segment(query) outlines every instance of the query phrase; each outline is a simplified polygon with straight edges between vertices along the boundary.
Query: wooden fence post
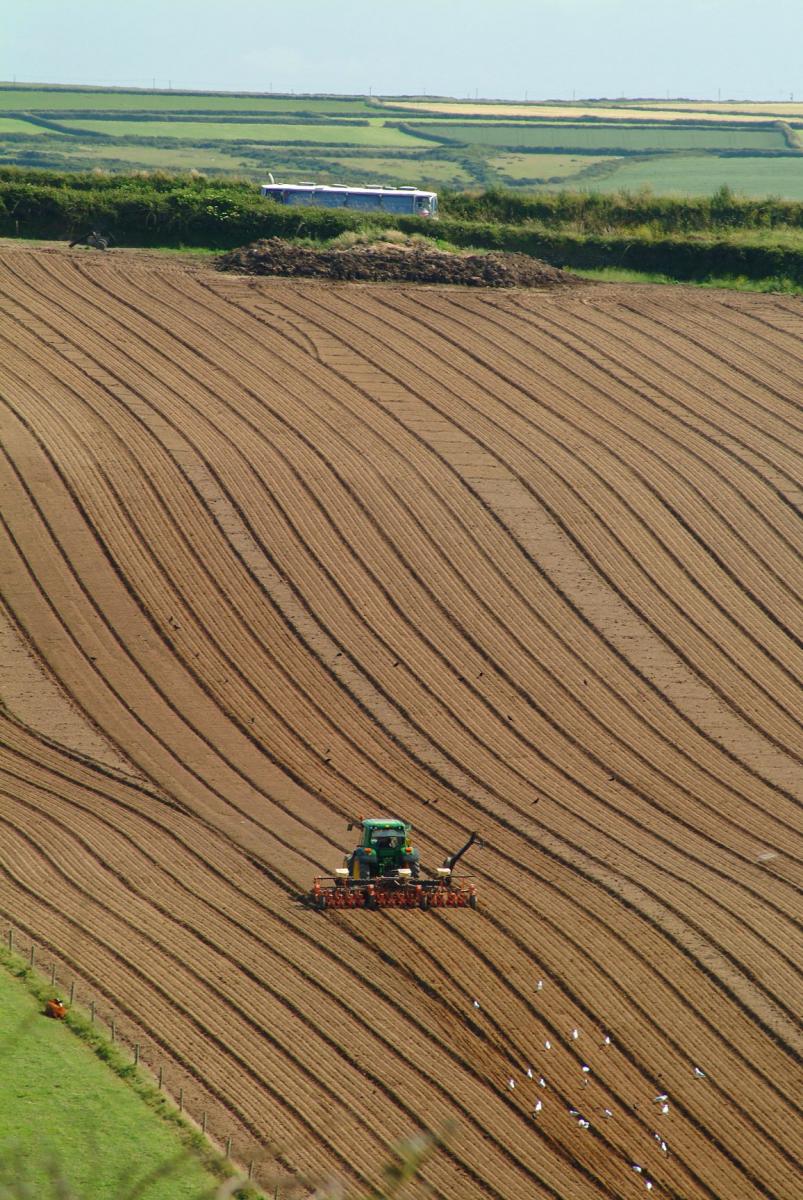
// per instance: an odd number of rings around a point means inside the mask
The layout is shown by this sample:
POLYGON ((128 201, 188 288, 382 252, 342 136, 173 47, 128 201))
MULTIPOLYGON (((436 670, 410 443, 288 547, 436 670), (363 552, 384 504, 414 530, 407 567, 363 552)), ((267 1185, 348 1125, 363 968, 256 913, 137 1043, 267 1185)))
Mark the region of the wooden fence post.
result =
POLYGON ((72 1006, 74 1002, 75 992, 75 984, 73 980, 70 985, 70 1005, 72 1006))
POLYGON ((249 1161, 248 1170, 248 1179, 251 1180, 253 1179, 254 1165, 254 1161, 253 1159, 249 1161))
POLYGON ((139 1064, 140 1058, 140 1044, 135 1042, 134 1053, 134 1062, 135 1066, 139 1064))
POLYGON ((230 1160, 231 1154, 231 1135, 229 1135, 226 1140, 226 1158, 230 1160))
POLYGON ((178 1101, 179 1111, 183 1111, 184 1090, 182 1086, 179 1090, 179 1096, 178 1101))
POLYGON ((112 1019, 110 1025, 110 1032, 111 1040, 113 1043, 116 1039, 116 1024, 114 1019, 112 1019))
POLYGON ((158 1086, 161 1091, 163 1084, 163 1067, 160 1065, 158 1073, 158 1086))
POLYGON ((90 1020, 93 1025, 95 1021, 95 1002, 93 999, 90 1003, 90 1020))
POLYGON ((13 929, 9 927, 8 934, 8 944, 9 952, 13 952, 13 946, 14 938, 13 929))
POLYGON ((55 987, 56 981, 56 965, 54 962, 51 967, 51 986, 55 987))
POLYGON ((32 969, 35 964, 35 947, 32 943, 30 950, 30 965, 32 969))
POLYGON ((205 1109, 202 1114, 201 1127, 203 1133, 206 1134, 207 1124, 207 1113, 205 1109))

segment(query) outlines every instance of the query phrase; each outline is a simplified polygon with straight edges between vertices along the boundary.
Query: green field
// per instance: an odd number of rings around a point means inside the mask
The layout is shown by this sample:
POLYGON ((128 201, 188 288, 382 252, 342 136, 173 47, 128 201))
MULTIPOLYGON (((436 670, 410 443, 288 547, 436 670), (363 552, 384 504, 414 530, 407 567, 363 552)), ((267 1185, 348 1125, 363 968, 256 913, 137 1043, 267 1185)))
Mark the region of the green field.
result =
POLYGON ((611 175, 580 182, 576 186, 588 191, 611 192, 625 189, 634 190, 647 186, 659 194, 710 195, 724 185, 737 192, 750 196, 776 195, 791 199, 803 200, 803 158, 722 158, 710 155, 657 157, 646 161, 623 161, 611 175))
POLYGON ((0 89, 0 112, 15 111, 59 112, 76 111, 134 111, 264 113, 295 113, 357 115, 376 115, 376 108, 360 98, 307 98, 303 96, 241 96, 230 94, 137 91, 131 92, 116 90, 29 89, 5 87, 0 89))
POLYGON ((372 145, 384 147, 422 148, 422 140, 376 120, 367 125, 348 125, 339 123, 335 120, 322 124, 226 123, 182 121, 152 122, 93 120, 71 120, 67 123, 70 130, 77 132, 101 133, 113 138, 118 137, 172 138, 204 143, 215 141, 242 141, 256 143, 308 142, 324 145, 372 145))
POLYGON ((552 154, 522 154, 510 153, 496 156, 488 160, 489 166, 513 181, 565 178, 573 176, 598 163, 614 164, 622 161, 612 156, 552 154))
POLYGON ((394 109, 395 100, 371 101, 363 97, 214 94, 162 91, 4 86, 0 87, 0 127, 0 164, 40 169, 199 172, 259 180, 270 170, 277 179, 429 185, 436 188, 479 189, 503 185, 526 193, 569 186, 604 192, 650 187, 658 194, 709 195, 724 183, 744 195, 801 198, 803 164, 803 131, 771 125, 779 112, 799 123, 803 105, 737 105, 650 100, 590 103, 526 105, 444 103, 440 109, 394 109), (49 130, 24 119, 26 113, 46 115, 57 127, 49 130), (693 124, 705 112, 709 124, 693 124), (582 110, 594 120, 577 119, 582 110), (365 123, 346 124, 348 117, 365 123))
MULTIPOLYGON (((458 163, 447 160, 368 157, 349 157, 345 156, 337 159, 337 167, 348 172, 356 183, 369 176, 373 178, 379 177, 388 183, 414 185, 424 188, 440 185, 458 186, 470 183, 471 177, 458 163)), ((326 171, 318 171, 317 178, 324 179, 326 171)), ((290 173, 284 172, 282 178, 290 179, 290 173)), ((294 174, 299 175, 299 171, 295 170, 294 174)))
POLYGON ((746 149, 763 150, 785 150, 787 146, 781 130, 683 127, 660 124, 644 126, 620 124, 560 124, 541 122, 495 123, 480 121, 461 124, 457 122, 414 121, 407 124, 421 132, 448 138, 466 145, 505 146, 534 149, 556 147, 594 150, 601 148, 621 149, 629 151, 726 150, 746 149))
POLYGON ((134 1182, 173 1163, 173 1170, 136 1193, 146 1200, 194 1200, 215 1195, 216 1183, 182 1147, 175 1133, 64 1024, 46 1019, 24 985, 0 965, 0 1195, 8 1200, 52 1196, 67 1200, 117 1200, 122 1194, 133 1195, 134 1182))
POLYGON ((46 131, 40 126, 35 125, 30 122, 20 119, 0 117, 0 137, 5 134, 22 134, 33 136, 44 134, 46 131))

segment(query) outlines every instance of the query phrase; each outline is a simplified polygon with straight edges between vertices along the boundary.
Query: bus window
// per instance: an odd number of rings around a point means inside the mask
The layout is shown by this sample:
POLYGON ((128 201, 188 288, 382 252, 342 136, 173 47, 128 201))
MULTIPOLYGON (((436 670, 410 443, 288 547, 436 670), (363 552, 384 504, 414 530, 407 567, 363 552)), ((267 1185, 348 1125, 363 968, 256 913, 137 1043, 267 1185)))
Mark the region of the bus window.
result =
POLYGON ((382 207, 384 211, 399 213, 413 213, 413 197, 409 195, 399 194, 387 194, 382 197, 382 207))

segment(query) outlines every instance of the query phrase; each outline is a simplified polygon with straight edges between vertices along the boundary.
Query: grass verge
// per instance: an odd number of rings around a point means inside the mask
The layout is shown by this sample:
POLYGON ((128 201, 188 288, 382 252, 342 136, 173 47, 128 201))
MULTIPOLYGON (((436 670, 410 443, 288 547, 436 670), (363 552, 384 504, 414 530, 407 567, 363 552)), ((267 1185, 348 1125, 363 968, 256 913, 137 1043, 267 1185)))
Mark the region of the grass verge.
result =
POLYGON ((572 273, 581 277, 602 282, 643 283, 683 286, 793 295, 803 295, 803 285, 785 277, 769 277, 753 279, 745 276, 724 275, 720 276, 710 276, 701 280, 675 278, 666 274, 654 273, 611 267, 589 269, 572 269, 572 273))
MULTIPOLYGON (((4 948, 0 950, 0 1020, 0 1195, 11 1200, 52 1195, 60 1200, 116 1200, 135 1195, 146 1200, 195 1200, 233 1194, 232 1165, 185 1119, 159 1089, 85 1017, 71 1009, 64 1023, 47 1020, 40 1014, 53 990, 21 958, 4 948)), ((255 1200, 257 1193, 249 1187, 235 1192, 243 1200, 255 1200)))

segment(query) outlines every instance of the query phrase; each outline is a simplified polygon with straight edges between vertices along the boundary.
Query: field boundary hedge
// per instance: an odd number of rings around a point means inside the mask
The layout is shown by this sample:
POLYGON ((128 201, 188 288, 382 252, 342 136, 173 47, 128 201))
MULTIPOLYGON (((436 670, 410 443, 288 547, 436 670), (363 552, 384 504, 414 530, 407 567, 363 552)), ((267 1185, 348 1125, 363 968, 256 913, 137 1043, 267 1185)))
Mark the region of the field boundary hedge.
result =
POLYGON ((735 240, 728 231, 752 224, 763 231, 781 223, 777 218, 783 212, 786 227, 803 228, 803 203, 741 201, 725 189, 707 200, 680 202, 654 197, 607 197, 568 192, 526 199, 500 189, 477 197, 444 194, 443 218, 435 225, 426 219, 340 210, 288 208, 264 200, 252 184, 228 184, 166 176, 161 179, 119 177, 91 186, 42 185, 23 179, 5 178, 0 172, 0 235, 15 237, 68 239, 94 226, 112 234, 120 246, 202 246, 226 250, 263 238, 326 240, 368 225, 441 238, 457 246, 524 253, 560 266, 587 268, 618 266, 693 280, 715 275, 743 275, 750 278, 785 277, 803 284, 803 247, 735 240))

